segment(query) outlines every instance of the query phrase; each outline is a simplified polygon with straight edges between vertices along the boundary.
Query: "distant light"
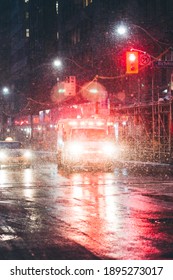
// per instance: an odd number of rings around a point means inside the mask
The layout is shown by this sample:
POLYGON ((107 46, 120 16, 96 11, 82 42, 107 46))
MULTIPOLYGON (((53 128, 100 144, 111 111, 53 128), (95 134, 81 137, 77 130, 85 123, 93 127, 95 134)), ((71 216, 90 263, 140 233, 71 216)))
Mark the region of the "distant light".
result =
POLYGON ((56 13, 59 14, 59 4, 57 0, 56 3, 56 13))
POLYGON ((58 93, 65 93, 65 89, 61 89, 61 87, 58 91, 58 93))
POLYGON ((25 32, 26 32, 26 37, 30 37, 30 29, 27 28, 25 32))
POLYGON ((97 121, 96 125, 99 126, 105 125, 104 124, 104 123, 100 121, 97 121))
POLYGON ((8 137, 4 140, 8 142, 9 140, 9 142, 14 140, 13 139, 12 137, 8 137))
POLYGON ((94 88, 89 90, 90 93, 94 93, 94 94, 98 93, 98 90, 94 88))
POLYGON ((162 91, 164 92, 162 93, 166 93, 164 94, 168 93, 168 89, 166 89, 162 91))
POLYGON ((62 65, 62 64, 61 60, 57 59, 55 61, 54 59, 53 65, 58 68, 59 67, 63 66, 62 65))
POLYGON ((126 124, 126 121, 123 121, 122 124, 124 126, 126 126, 127 122, 126 124))
POLYGON ((78 125, 78 122, 76 121, 69 121, 69 125, 73 126, 78 125))
POLYGON ((122 25, 117 28, 117 33, 120 35, 125 35, 127 32, 127 27, 122 25))
POLYGON ((9 89, 6 87, 3 88, 3 93, 6 94, 10 93, 9 92, 9 89))

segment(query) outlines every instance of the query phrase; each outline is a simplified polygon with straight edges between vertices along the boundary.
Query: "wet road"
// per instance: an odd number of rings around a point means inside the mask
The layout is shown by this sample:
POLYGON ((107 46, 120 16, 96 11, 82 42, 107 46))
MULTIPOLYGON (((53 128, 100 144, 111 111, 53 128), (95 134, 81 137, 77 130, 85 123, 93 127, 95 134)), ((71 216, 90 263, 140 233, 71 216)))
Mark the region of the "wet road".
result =
POLYGON ((30 169, 6 169, 0 170, 0 259, 97 259, 134 259, 138 260, 157 259, 173 259, 173 176, 164 174, 153 176, 149 174, 143 175, 131 172, 126 168, 116 168, 112 173, 105 172, 75 171, 69 174, 57 169, 56 163, 46 162, 37 163, 30 169))

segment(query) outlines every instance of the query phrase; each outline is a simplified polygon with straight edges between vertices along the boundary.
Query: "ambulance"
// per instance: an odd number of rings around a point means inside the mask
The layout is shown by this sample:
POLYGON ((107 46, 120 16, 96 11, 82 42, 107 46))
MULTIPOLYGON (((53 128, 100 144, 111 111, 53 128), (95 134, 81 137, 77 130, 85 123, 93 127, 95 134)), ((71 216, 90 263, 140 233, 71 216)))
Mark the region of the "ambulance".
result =
POLYGON ((93 116, 89 118, 63 119, 59 120, 57 127, 57 158, 58 166, 66 168, 81 167, 102 167, 100 168, 108 167, 112 167, 115 162, 119 156, 119 146, 114 136, 114 123, 111 121, 97 116, 93 116))

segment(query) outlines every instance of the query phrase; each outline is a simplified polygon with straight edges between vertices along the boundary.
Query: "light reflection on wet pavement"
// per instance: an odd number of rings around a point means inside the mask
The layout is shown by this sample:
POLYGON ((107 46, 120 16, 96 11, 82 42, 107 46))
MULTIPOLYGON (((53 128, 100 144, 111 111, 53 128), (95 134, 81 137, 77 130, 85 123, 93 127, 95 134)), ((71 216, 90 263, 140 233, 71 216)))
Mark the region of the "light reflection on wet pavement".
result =
POLYGON ((140 176, 129 174, 127 168, 115 168, 114 172, 81 172, 75 171, 69 174, 57 169, 56 164, 52 163, 36 165, 32 169, 0 170, 0 259, 94 259, 98 258, 105 259, 173 259, 173 178, 167 177, 140 176))

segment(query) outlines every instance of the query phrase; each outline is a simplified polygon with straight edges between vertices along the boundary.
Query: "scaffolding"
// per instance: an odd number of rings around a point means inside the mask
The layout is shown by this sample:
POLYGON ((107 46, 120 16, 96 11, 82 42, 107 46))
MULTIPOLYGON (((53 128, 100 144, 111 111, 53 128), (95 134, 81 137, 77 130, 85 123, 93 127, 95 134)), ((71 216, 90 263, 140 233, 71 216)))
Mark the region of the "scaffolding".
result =
POLYGON ((173 139, 172 134, 173 132, 172 115, 173 100, 161 101, 147 103, 128 105, 130 106, 120 106, 115 109, 114 114, 118 116, 120 122, 121 122, 122 116, 126 116, 128 120, 127 124, 122 129, 121 137, 129 147, 129 153, 128 155, 129 159, 137 160, 154 161, 170 163, 172 162, 172 149, 173 139))

